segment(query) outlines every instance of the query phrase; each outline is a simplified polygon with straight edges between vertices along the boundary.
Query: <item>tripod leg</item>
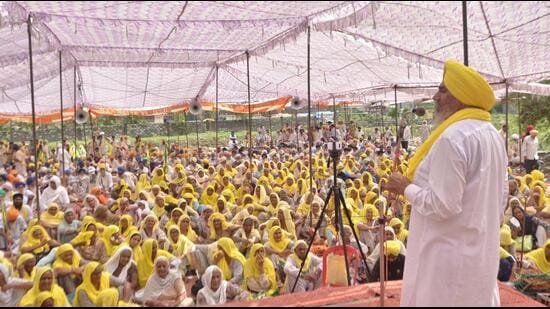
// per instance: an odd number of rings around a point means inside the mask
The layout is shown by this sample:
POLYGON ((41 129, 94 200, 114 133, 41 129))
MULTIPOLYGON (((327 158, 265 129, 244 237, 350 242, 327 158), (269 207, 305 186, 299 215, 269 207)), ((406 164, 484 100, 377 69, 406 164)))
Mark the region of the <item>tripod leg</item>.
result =
POLYGON ((339 192, 336 183, 333 189, 335 192, 334 191, 335 205, 335 214, 336 220, 340 230, 340 235, 343 247, 346 271, 347 279, 348 286, 351 286, 351 279, 350 274, 348 257, 344 237, 344 230, 343 219, 341 213, 340 205, 338 195, 339 192))
MULTIPOLYGON (((306 256, 310 253, 311 248, 316 235, 323 221, 324 217, 324 215, 328 206, 328 202, 333 194, 332 190, 330 190, 325 200, 325 202, 319 219, 317 223, 312 237, 308 245, 306 256)), ((306 259, 304 259, 301 264, 299 272, 296 278, 292 288, 291 293, 294 293, 296 286, 302 272, 306 259)))
POLYGON ((350 213, 349 209, 348 209, 342 194, 341 191, 338 191, 338 198, 340 199, 343 206, 344 211, 350 223, 350 226, 355 239, 358 245, 358 249, 361 255, 363 263, 365 264, 366 270, 367 280, 370 281, 371 279, 371 275, 368 266, 367 262, 366 257, 360 245, 359 237, 358 236, 354 227, 354 226, 350 213))

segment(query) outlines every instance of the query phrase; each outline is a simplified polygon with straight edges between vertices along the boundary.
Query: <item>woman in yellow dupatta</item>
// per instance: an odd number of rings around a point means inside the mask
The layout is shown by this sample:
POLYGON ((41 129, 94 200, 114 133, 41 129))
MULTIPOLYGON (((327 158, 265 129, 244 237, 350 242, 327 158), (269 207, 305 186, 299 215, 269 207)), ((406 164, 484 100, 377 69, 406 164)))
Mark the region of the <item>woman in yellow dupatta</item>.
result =
POLYGON ((51 239, 48 234, 46 230, 40 225, 35 225, 29 230, 28 237, 21 247, 21 253, 32 253, 38 259, 46 255, 50 252, 51 248, 59 245, 56 241, 51 239))
POLYGON ((398 218, 395 217, 390 220, 389 225, 393 228, 395 232, 396 238, 405 244, 408 236, 408 230, 405 229, 404 226, 403 222, 398 218))
POLYGON ((214 207, 216 204, 218 199, 218 195, 215 191, 215 189, 213 185, 209 185, 204 191, 201 196, 200 203, 206 205, 208 205, 214 207))
POLYGON ((55 281, 54 271, 49 267, 38 267, 36 270, 36 274, 33 281, 33 286, 22 298, 19 304, 20 307, 32 307, 35 300, 41 292, 50 292, 54 301, 54 307, 69 307, 71 306, 63 289, 56 284, 55 281))
POLYGON ((57 249, 56 254, 56 258, 52 266, 54 272, 59 284, 63 287, 65 291, 74 291, 74 287, 70 288, 78 278, 81 273, 82 269, 81 267, 83 263, 79 254, 75 250, 71 244, 63 244, 57 249))
POLYGON ((223 237, 218 240, 217 245, 218 250, 213 256, 213 262, 221 269, 224 276, 224 279, 238 285, 242 284, 243 277, 243 273, 234 273, 238 270, 242 271, 246 262, 245 258, 240 252, 237 248, 233 240, 227 237, 223 237), (235 264, 236 263, 240 263, 240 268, 235 264))
POLYGON ((374 248, 378 231, 378 226, 376 225, 376 221, 379 217, 379 212, 374 205, 370 204, 366 204, 364 208, 360 210, 359 217, 355 225, 356 231, 357 232, 361 242, 362 242, 368 246, 370 252, 374 248))
POLYGON ((51 237, 52 236, 57 235, 56 232, 57 227, 64 221, 64 213, 60 209, 58 203, 50 203, 46 212, 42 213, 40 217, 41 225, 45 227, 51 237))
POLYGON ((254 191, 254 197, 253 195, 254 203, 262 206, 266 206, 269 204, 269 200, 266 193, 265 187, 262 185, 257 185, 254 191))
POLYGON ((188 238, 181 234, 180 229, 175 225, 171 225, 167 230, 167 235, 168 241, 165 246, 165 250, 169 252, 173 255, 180 258, 184 257, 194 248, 194 243, 188 239, 188 238))
POLYGON ((36 265, 37 261, 35 257, 31 253, 27 253, 19 256, 17 260, 16 266, 16 270, 14 273, 15 277, 30 281, 33 281, 36 273, 36 265))
POLYGON ((191 219, 188 214, 183 214, 180 218, 178 224, 178 226, 182 235, 187 237, 188 239, 194 243, 197 243, 199 239, 198 235, 196 233, 192 228, 191 223, 191 219))
POLYGON ((152 274, 154 270, 154 261, 157 256, 163 256, 169 259, 173 258, 173 255, 168 252, 164 250, 159 249, 158 241, 154 239, 148 239, 143 242, 142 249, 142 253, 135 257, 138 270, 139 286, 141 289, 146 285, 147 281, 152 274))
POLYGON ((109 273, 105 272, 103 266, 96 262, 89 262, 86 266, 83 273, 83 283, 76 288, 74 301, 73 303, 75 307, 85 307, 91 305, 96 306, 99 293, 103 290, 110 288, 110 277, 109 273))
POLYGON ((150 182, 146 173, 145 173, 140 174, 140 175, 136 185, 135 191, 138 193, 143 191, 150 190, 152 186, 150 182))
POLYGON ((251 292, 271 296, 277 292, 277 283, 275 269, 270 259, 266 257, 266 253, 263 244, 254 244, 251 249, 249 257, 244 266, 244 279, 242 288, 251 292))
POLYGON ((526 258, 534 263, 530 268, 535 268, 540 272, 546 274, 550 274, 550 239, 546 241, 543 247, 537 249, 527 253, 526 258))
POLYGON ((292 242, 286 235, 283 230, 280 226, 273 226, 269 231, 269 240, 265 247, 265 251, 270 258, 273 263, 278 269, 280 272, 284 267, 287 258, 291 253, 292 242))
POLYGON ((367 193, 363 204, 370 204, 374 205, 374 201, 376 200, 377 196, 376 192, 370 191, 368 192, 367 193))
POLYGON ((362 184, 365 188, 372 189, 372 188, 374 185, 373 178, 372 180, 372 175, 368 172, 364 172, 361 177, 361 180, 362 184))
POLYGON ((166 182, 166 178, 163 170, 162 167, 157 167, 153 172, 153 177, 151 181, 151 183, 154 187, 154 185, 159 185, 160 187, 161 182, 166 182))
POLYGON ((114 254, 122 242, 123 239, 121 238, 120 231, 119 227, 115 225, 111 225, 106 227, 106 229, 103 235, 103 240, 105 244, 106 252, 107 256, 110 257, 114 254))
POLYGON ((296 231, 294 221, 292 217, 290 208, 286 202, 280 202, 279 205, 277 213, 277 217, 278 217, 280 223, 280 227, 290 234, 290 238, 295 240, 296 238, 296 231))
POLYGON ((232 191, 226 188, 226 189, 223 190, 221 194, 225 198, 226 202, 231 203, 229 204, 235 205, 236 201, 235 196, 232 191))
POLYGON ((121 236, 126 240, 129 236, 132 231, 137 228, 134 225, 133 218, 131 215, 125 214, 120 217, 119 222, 119 227, 121 236))
POLYGON ((208 240, 215 241, 223 237, 230 237, 232 230, 232 225, 226 221, 226 217, 220 213, 214 213, 209 217, 208 222, 209 231, 208 232, 208 240))
POLYGON ((298 191, 298 187, 296 182, 293 176, 287 176, 285 179, 284 185, 281 188, 287 192, 289 197, 294 198, 295 195, 298 191))
POLYGON ((167 231, 171 226, 178 226, 179 219, 185 214, 185 211, 183 209, 179 208, 175 208, 171 211, 170 215, 170 219, 164 226, 164 227, 167 231))

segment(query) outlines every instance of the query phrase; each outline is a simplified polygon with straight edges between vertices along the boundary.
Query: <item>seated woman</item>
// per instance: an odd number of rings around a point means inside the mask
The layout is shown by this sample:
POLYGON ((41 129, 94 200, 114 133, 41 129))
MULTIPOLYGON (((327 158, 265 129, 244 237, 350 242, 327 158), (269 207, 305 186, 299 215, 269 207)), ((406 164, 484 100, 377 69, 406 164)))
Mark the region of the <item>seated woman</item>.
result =
POLYGON ((209 217, 208 222, 208 242, 214 242, 224 237, 231 237, 234 231, 240 227, 237 225, 233 225, 227 222, 226 218, 223 214, 219 213, 214 213, 209 217))
POLYGON ((155 269, 153 274, 148 280, 143 292, 143 302, 145 306, 160 307, 187 307, 193 305, 193 299, 187 297, 185 286, 181 276, 175 271, 170 270, 169 260, 166 257, 160 256, 155 259, 155 269))
MULTIPOLYGON (((401 247, 400 252, 400 254, 405 256, 406 254, 406 249, 405 245, 396 238, 395 233, 392 227, 390 226, 386 226, 385 229, 385 237, 384 241, 391 240, 395 240, 399 242, 401 247)), ((380 254, 380 243, 377 243, 375 247, 372 252, 367 258, 367 264, 372 274, 372 270, 376 262, 379 258, 380 254)))
POLYGON ((54 307, 69 307, 71 306, 62 288, 58 286, 55 282, 54 271, 49 267, 38 267, 36 270, 36 275, 35 275, 32 288, 24 295, 19 304, 20 307, 31 307, 35 305, 35 300, 41 292, 50 292, 52 295, 54 304, 54 307))
POLYGON ((97 306, 97 297, 100 291, 110 288, 109 275, 99 263, 95 262, 91 262, 86 265, 83 274, 83 282, 78 287, 75 292, 74 305, 76 307, 93 307, 97 306))
POLYGON ((532 207, 528 207, 526 212, 521 205, 514 204, 512 207, 512 213, 513 217, 509 219, 508 225, 510 226, 512 234, 512 238, 515 239, 518 244, 515 250, 526 252, 539 248, 541 244, 539 239, 545 239, 546 235, 546 232, 544 228, 541 224, 541 220, 533 215, 529 215, 527 212, 532 207), (522 249, 522 241, 524 246, 522 249), (520 239, 524 237, 523 241, 520 239))
POLYGON ((14 276, 22 279, 31 281, 35 279, 34 278, 36 272, 35 268, 37 261, 35 257, 31 253, 27 253, 19 256, 17 260, 16 267, 14 271, 15 272, 14 276))
POLYGON ((138 275, 136 263, 133 259, 133 251, 131 247, 122 244, 117 250, 111 258, 104 265, 106 272, 110 274, 110 284, 119 290, 123 300, 129 300, 134 293, 138 286, 138 275))
POLYGON ((180 258, 181 261, 180 266, 180 270, 185 274, 187 270, 189 263, 189 256, 190 252, 194 250, 194 244, 186 237, 181 234, 179 228, 173 224, 172 226, 168 228, 168 241, 165 246, 165 250, 169 252, 176 257, 180 258))
POLYGON ((182 215, 184 215, 184 211, 180 208, 174 208, 170 213, 170 218, 168 222, 164 225, 164 229, 167 230, 168 230, 169 227, 173 226, 177 226, 178 222, 182 215))
POLYGON ((304 266, 295 288, 294 293, 300 292, 311 291, 320 287, 322 270, 321 268, 322 260, 311 253, 306 252, 308 245, 302 240, 298 240, 293 248, 293 252, 286 260, 284 270, 286 277, 283 288, 286 293, 291 293, 302 263, 305 260, 304 266))
POLYGON ((36 258, 38 260, 47 255, 48 255, 52 247, 60 246, 58 242, 50 238, 46 230, 40 225, 36 225, 29 229, 28 237, 21 247, 21 253, 32 253, 36 258))
POLYGON ((97 230, 96 223, 92 222, 88 222, 82 226, 80 233, 70 242, 77 250, 85 262, 94 261, 101 263, 105 263, 108 259, 106 252, 105 244, 103 240, 98 236, 99 234, 97 230))
POLYGON ((64 214, 64 219, 62 223, 58 225, 57 230, 57 240, 62 244, 69 243, 77 235, 79 231, 81 226, 81 222, 76 219, 75 212, 71 209, 67 209, 64 214))
MULTIPOLYGON (((387 277, 383 280, 402 280, 403 276, 405 260, 405 256, 400 253, 401 247, 401 243, 397 240, 387 240, 384 244, 384 253, 387 260, 387 266, 385 276, 387 277)), ((380 281, 380 259, 379 257, 373 267, 372 274, 372 281, 380 281)))
POLYGON ((186 214, 185 214, 180 217, 178 224, 179 229, 183 236, 185 236, 191 241, 196 244, 199 241, 199 237, 195 231, 192 227, 192 222, 190 217, 186 214))
POLYGON ((408 236, 408 230, 405 229, 404 226, 403 222, 398 218, 395 217, 390 220, 389 224, 394 230, 397 240, 399 240, 406 245, 406 241, 408 236))
POLYGON ((211 265, 206 270, 201 279, 203 287, 198 291, 196 300, 197 306, 206 305, 222 305, 232 300, 244 300, 248 298, 249 294, 241 289, 238 285, 233 284, 223 279, 222 269, 215 265, 211 265))
POLYGON ((269 240, 265 246, 265 250, 267 255, 271 260, 276 269, 279 281, 283 282, 285 275, 284 270, 287 258, 292 252, 293 242, 290 240, 279 226, 273 226, 269 231, 269 240))
POLYGON ((250 256, 247 260, 244 269, 244 286, 248 291, 253 293, 258 296, 272 296, 277 293, 277 289, 278 291, 276 276, 274 267, 270 259, 266 257, 264 246, 261 244, 255 244, 251 247, 250 256))
POLYGON ((119 222, 119 228, 120 234, 124 240, 128 240, 129 234, 135 229, 133 217, 131 215, 125 214, 120 217, 119 222))
POLYGON ((48 233, 51 238, 56 239, 57 237, 57 229, 60 224, 64 221, 64 213, 60 209, 58 203, 50 203, 48 206, 47 211, 43 213, 40 217, 40 224, 46 229, 48 233))
POLYGON ((222 271, 225 279, 234 284, 241 285, 243 280, 243 271, 246 261, 245 257, 241 254, 235 245, 232 239, 224 237, 217 241, 217 246, 218 250, 213 256, 213 264, 216 264, 222 271))
POLYGON ((122 243, 123 239, 121 235, 120 234, 120 230, 118 226, 114 225, 110 225, 108 226, 107 226, 103 234, 103 240, 105 244, 106 254, 109 257, 111 257, 117 249, 120 244, 122 243))
POLYGON ((261 237, 259 231, 255 228, 258 223, 256 217, 252 215, 248 217, 243 221, 243 226, 234 234, 233 239, 235 243, 238 247, 240 252, 244 255, 247 256, 250 249, 255 243, 261 242, 261 237))
POLYGON ((142 249, 142 253, 138 256, 136 256, 136 260, 138 271, 139 287, 145 287, 148 279, 153 273, 154 269, 154 262, 157 257, 162 256, 166 257, 169 259, 173 259, 173 256, 171 254, 164 250, 159 249, 159 244, 156 240, 152 239, 148 239, 143 242, 142 249))
POLYGON ((154 214, 149 214, 143 221, 141 225, 140 231, 143 241, 145 241, 149 239, 153 239, 159 242, 162 247, 166 241, 166 236, 164 232, 159 228, 159 222, 157 218, 154 214))
POLYGON ((18 278, 12 277, 12 273, 8 266, 0 262, 0 307, 16 307, 19 303, 21 299, 28 289, 32 288, 32 280, 26 280, 18 278))
POLYGON ((540 248, 530 252, 525 256, 524 265, 525 263, 526 268, 534 269, 538 272, 545 274, 550 274, 550 240, 547 240, 545 244, 540 248))
POLYGON ((82 273, 84 269, 84 264, 79 255, 70 244, 64 244, 59 247, 56 252, 56 258, 53 264, 54 273, 58 283, 64 290, 67 295, 71 297, 75 290, 82 280, 82 273))

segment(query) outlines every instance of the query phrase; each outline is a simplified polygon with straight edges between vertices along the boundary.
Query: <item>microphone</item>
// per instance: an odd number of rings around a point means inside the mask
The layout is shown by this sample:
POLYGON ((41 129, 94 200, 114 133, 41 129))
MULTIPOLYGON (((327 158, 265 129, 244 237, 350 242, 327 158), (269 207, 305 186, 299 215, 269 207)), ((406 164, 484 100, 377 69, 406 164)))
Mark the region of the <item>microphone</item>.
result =
POLYGON ((421 107, 415 107, 417 108, 413 108, 412 113, 413 113, 418 116, 421 117, 425 115, 426 113, 425 109, 421 107))

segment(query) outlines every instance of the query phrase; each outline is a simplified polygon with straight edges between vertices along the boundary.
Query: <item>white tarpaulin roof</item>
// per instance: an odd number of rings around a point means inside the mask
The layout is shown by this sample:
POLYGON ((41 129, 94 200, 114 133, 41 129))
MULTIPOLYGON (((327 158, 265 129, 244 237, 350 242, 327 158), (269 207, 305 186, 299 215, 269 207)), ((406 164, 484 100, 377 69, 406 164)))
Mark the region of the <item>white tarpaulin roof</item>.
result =
MULTIPOLYGON (((62 50, 63 76, 63 98, 65 106, 73 105, 73 66, 77 72, 77 102, 89 106, 104 106, 118 108, 148 108, 186 102, 198 96, 203 99, 215 101, 215 72, 218 65, 218 93, 220 102, 247 102, 247 83, 246 50, 250 53, 251 101, 261 101, 287 95, 307 96, 307 26, 311 25, 311 94, 313 100, 325 100, 335 96, 339 99, 360 100, 393 99, 393 86, 435 86, 441 81, 443 61, 452 58, 463 61, 462 2, 274 1, 233 1, 229 2, 175 1, 143 2, 139 1, 75 2, 18 1, 3 3, 3 14, 0 26, 0 110, 4 113, 31 113, 28 53, 27 16, 33 14, 33 56, 35 95, 37 112, 59 110, 59 51, 62 50)), ((550 76, 548 52, 550 45, 550 5, 546 2, 516 2, 468 2, 469 64, 484 74, 493 84, 506 81, 512 89, 550 96, 549 87, 532 83, 550 76)), ((399 101, 430 95, 420 89, 399 89, 399 101)))

